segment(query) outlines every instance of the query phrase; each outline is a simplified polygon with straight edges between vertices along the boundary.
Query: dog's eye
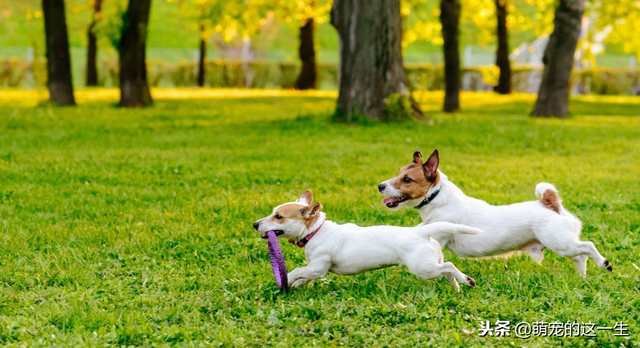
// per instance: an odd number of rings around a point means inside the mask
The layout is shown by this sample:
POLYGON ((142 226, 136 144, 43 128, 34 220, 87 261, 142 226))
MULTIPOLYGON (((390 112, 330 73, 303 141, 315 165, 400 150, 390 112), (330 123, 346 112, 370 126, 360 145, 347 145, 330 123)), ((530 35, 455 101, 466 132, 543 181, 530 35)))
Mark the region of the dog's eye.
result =
POLYGON ((276 219, 281 220, 283 218, 280 214, 276 214, 275 217, 276 219))
POLYGON ((409 183, 413 180, 412 179, 408 177, 404 177, 403 180, 404 183, 409 183))

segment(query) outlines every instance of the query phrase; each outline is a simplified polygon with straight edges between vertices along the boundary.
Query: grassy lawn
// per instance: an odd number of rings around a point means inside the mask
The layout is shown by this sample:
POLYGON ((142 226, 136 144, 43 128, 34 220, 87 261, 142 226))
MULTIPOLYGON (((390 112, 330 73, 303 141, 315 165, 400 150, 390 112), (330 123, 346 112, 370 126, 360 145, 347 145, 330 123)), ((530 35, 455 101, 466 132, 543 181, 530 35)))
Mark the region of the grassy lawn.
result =
MULTIPOLYGON (((147 110, 116 109, 117 90, 79 91, 77 108, 57 108, 37 104, 47 96, 42 92, 0 91, 0 344, 26 346, 158 345, 185 342, 230 346, 294 345, 415 346, 546 346, 553 345, 630 346, 640 344, 640 113, 640 98, 589 97, 572 100, 574 116, 567 120, 532 119, 527 116, 535 97, 527 95, 462 94, 463 113, 451 116, 439 113, 441 93, 418 95, 434 124, 336 124, 329 121, 336 94, 253 91, 155 90, 156 104, 147 110), (478 287, 457 293, 442 279, 424 282, 400 266, 349 277, 332 275, 286 295, 278 292, 270 268, 266 244, 251 227, 252 222, 311 187, 331 220, 365 225, 384 224, 411 226, 421 222, 415 210, 388 211, 381 203, 375 184, 395 174, 417 148, 429 153, 434 147, 440 150, 442 170, 469 195, 498 205, 533 199, 536 182, 552 181, 560 190, 565 206, 584 221, 583 239, 592 241, 615 268, 611 275, 588 263, 589 279, 579 278, 571 261, 548 252, 541 266, 525 255, 494 259, 462 259, 447 251, 444 257, 478 281, 478 287), (593 338, 478 338, 479 321, 591 321, 605 327, 623 321, 630 325, 628 338, 614 336, 612 331, 599 331, 593 338)), ((303 250, 282 242, 289 269, 304 263, 303 250)))

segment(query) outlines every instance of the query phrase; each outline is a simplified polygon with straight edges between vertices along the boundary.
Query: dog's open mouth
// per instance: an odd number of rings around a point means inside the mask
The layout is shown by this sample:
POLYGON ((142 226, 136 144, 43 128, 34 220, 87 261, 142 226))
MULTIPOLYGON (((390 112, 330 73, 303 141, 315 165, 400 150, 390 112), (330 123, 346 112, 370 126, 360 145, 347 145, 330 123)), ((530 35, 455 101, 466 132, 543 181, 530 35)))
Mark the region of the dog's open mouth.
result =
MULTIPOLYGON (((276 237, 278 237, 284 234, 284 231, 282 230, 274 230, 276 237)), ((264 239, 268 239, 268 237, 267 233, 272 231, 267 231, 269 232, 265 232, 261 233, 261 238, 264 239)))
POLYGON ((400 195, 402 196, 398 196, 388 197, 382 200, 382 203, 386 205, 389 208, 393 208, 398 207, 398 205, 408 199, 408 196, 404 195, 400 195))

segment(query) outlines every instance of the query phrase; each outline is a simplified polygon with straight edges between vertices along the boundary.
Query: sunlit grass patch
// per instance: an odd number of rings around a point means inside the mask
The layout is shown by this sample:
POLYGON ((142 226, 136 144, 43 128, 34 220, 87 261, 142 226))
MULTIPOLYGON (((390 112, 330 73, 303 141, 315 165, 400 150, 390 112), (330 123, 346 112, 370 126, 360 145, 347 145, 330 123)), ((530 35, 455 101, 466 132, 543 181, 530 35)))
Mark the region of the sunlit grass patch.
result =
MULTIPOLYGON (((307 91, 285 90, 241 89, 185 88, 154 88, 151 95, 159 100, 215 99, 244 98, 269 97, 316 97, 333 98, 337 97, 337 93, 333 91, 307 91)), ((48 97, 48 91, 42 89, 37 90, 0 90, 0 105, 23 107, 34 106, 46 101, 48 97)), ((119 100, 120 94, 119 90, 114 88, 92 88, 78 90, 74 93, 78 103, 87 103, 99 101, 116 102, 119 100)))

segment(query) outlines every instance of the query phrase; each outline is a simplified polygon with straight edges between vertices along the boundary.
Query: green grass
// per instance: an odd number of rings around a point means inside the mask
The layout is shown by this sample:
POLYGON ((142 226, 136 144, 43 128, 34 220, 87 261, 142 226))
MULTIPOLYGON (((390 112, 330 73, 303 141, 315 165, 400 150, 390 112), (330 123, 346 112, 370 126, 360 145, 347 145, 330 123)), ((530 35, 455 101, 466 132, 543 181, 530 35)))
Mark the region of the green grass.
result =
MULTIPOLYGON (((466 94, 462 96, 463 113, 448 116, 439 112, 441 93, 428 93, 419 97, 435 124, 394 124, 345 125, 329 122, 336 94, 328 93, 192 90, 155 90, 156 105, 140 111, 115 108, 116 90, 78 91, 79 107, 66 109, 37 104, 46 97, 44 92, 0 91, 0 345, 23 346, 163 345, 184 342, 189 345, 272 346, 348 345, 353 346, 579 346, 638 346, 640 296, 640 183, 640 99, 619 97, 574 98, 571 107, 575 116, 567 120, 529 119, 533 96, 522 95, 466 94), (547 251, 542 266, 523 255, 494 259, 463 259, 447 251, 444 256, 478 281, 477 288, 455 293, 444 279, 423 282, 399 266, 352 276, 332 275, 283 296, 276 288, 265 244, 251 228, 251 222, 270 213, 273 206, 293 199, 310 187, 331 220, 365 225, 384 224, 411 226, 421 222, 415 210, 388 211, 381 203, 375 184, 395 174, 417 148, 425 152, 439 148, 442 170, 468 194, 497 205, 532 199, 535 184, 545 180, 558 185, 566 207, 584 221, 583 239, 593 241, 604 256, 614 263, 614 273, 605 273, 589 261, 587 281, 577 275, 572 262, 547 251), (592 321, 604 327, 621 320, 629 324, 631 337, 626 339, 601 330, 596 338, 477 338, 480 319, 522 321, 592 321)), ((304 264, 303 250, 282 242, 289 269, 304 264)))

